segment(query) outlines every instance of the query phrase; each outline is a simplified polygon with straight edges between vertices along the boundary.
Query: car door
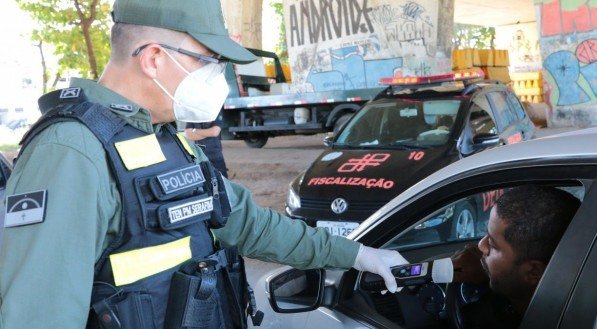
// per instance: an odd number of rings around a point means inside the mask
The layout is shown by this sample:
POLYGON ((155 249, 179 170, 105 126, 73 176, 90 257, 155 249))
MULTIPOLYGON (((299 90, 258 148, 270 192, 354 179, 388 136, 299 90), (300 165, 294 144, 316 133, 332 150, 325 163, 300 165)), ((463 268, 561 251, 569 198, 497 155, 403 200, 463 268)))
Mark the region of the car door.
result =
MULTIPOLYGON (((476 243, 481 237, 481 232, 476 236, 459 239, 452 235, 441 235, 440 231, 450 226, 450 221, 443 221, 441 217, 446 214, 446 210, 466 200, 482 199, 484 193, 523 184, 544 184, 568 189, 580 198, 584 198, 584 192, 594 181, 597 168, 593 165, 563 164, 553 164, 529 167, 522 164, 517 168, 512 168, 488 170, 484 173, 464 174, 467 176, 453 177, 431 187, 416 197, 393 208, 382 207, 380 216, 372 222, 368 221, 364 223, 370 227, 355 238, 366 245, 399 250, 411 262, 417 262, 444 257, 448 257, 468 243, 476 243)), ((429 315, 422 304, 424 300, 414 295, 401 296, 398 301, 393 295, 369 294, 359 290, 359 281, 362 273, 352 270, 343 274, 338 286, 337 300, 332 308, 322 308, 309 314, 305 327, 337 328, 339 324, 354 328, 365 326, 375 328, 400 328, 434 326, 434 319, 442 315, 429 315)), ((597 201, 593 192, 590 202, 584 202, 583 207, 597 201)))
POLYGON ((521 102, 518 98, 514 93, 514 92, 508 89, 506 90, 507 98, 510 110, 513 112, 516 119, 516 123, 517 129, 521 132, 523 140, 528 140, 533 138, 535 131, 535 127, 529 116, 527 114, 521 102))
POLYGON ((597 322, 597 287, 594 282, 597 277, 597 249, 596 245, 597 233, 597 222, 594 217, 597 212, 597 185, 593 184, 583 203, 562 239, 552 258, 529 306, 522 327, 537 328, 592 328, 597 322))
POLYGON ((482 90, 475 93, 471 98, 469 105, 468 112, 466 112, 465 123, 463 127, 461 135, 457 143, 457 147, 462 156, 467 156, 480 151, 475 146, 473 140, 475 136, 488 134, 499 135, 499 132, 495 117, 490 104, 486 96, 486 92, 482 90))
POLYGON ((501 140, 506 144, 512 144, 517 143, 523 140, 524 136, 518 124, 520 119, 519 119, 517 114, 511 106, 508 98, 507 89, 499 89, 493 90, 487 93, 486 96, 496 119, 497 126, 501 140))

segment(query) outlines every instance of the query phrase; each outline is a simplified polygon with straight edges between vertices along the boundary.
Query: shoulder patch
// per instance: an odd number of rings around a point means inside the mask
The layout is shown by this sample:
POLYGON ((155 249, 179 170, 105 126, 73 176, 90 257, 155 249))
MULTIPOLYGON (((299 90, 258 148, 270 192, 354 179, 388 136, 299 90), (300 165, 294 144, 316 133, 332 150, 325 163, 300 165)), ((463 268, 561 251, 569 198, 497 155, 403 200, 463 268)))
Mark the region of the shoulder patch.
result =
POLYGON ((133 112, 133 107, 132 105, 124 104, 112 104, 111 103, 110 108, 121 111, 128 112, 133 112))
POLYGON ((81 90, 81 88, 74 87, 72 88, 66 88, 61 90, 59 98, 61 99, 65 99, 78 98, 81 90))
POLYGON ((15 195, 10 195, 6 196, 6 210, 4 227, 13 227, 39 223, 43 222, 45 218, 46 203, 47 197, 47 189, 15 195))

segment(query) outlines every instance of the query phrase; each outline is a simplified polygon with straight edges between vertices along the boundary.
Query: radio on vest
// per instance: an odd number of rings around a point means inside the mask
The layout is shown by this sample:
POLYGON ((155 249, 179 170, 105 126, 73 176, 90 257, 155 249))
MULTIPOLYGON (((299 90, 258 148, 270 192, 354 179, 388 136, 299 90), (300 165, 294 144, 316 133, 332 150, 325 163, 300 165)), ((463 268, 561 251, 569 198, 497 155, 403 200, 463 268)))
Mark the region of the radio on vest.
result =
MULTIPOLYGON (((454 270, 451 258, 443 258, 437 260, 396 266, 391 268, 392 273, 396 280, 398 287, 413 286, 420 285, 432 282, 435 283, 449 283, 453 281, 454 270)), ((361 288, 365 290, 374 291, 386 290, 383 278, 381 276, 367 272, 365 272, 361 280, 361 288)))

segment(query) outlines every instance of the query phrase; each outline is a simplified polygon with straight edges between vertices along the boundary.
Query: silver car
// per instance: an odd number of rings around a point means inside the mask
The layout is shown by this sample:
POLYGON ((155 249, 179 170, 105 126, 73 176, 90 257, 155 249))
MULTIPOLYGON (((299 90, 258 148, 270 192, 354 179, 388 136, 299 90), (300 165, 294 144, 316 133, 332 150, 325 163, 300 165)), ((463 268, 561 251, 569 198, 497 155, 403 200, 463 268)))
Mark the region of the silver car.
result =
MULTIPOLYGON (((555 186, 571 193, 583 202, 560 242, 537 288, 523 319, 521 328, 595 328, 597 324, 597 244, 597 154, 597 127, 539 139, 486 151, 462 160, 433 174, 399 195, 363 222, 349 237, 368 246, 399 250, 410 262, 422 262, 448 257, 468 243, 477 243, 485 233, 478 230, 474 236, 458 236, 442 234, 445 228, 452 226, 454 209, 471 200, 482 200, 486 212, 506 188, 527 184, 555 186)), ((284 267, 263 277, 255 286, 259 306, 266 314, 262 328, 462 328, 460 308, 478 299, 484 288, 459 283, 441 284, 429 283, 414 287, 408 287, 395 294, 384 294, 364 288, 363 281, 368 274, 352 270, 345 272, 325 270, 300 270, 284 267)), ((476 215, 480 221, 487 221, 487 212, 476 215)))

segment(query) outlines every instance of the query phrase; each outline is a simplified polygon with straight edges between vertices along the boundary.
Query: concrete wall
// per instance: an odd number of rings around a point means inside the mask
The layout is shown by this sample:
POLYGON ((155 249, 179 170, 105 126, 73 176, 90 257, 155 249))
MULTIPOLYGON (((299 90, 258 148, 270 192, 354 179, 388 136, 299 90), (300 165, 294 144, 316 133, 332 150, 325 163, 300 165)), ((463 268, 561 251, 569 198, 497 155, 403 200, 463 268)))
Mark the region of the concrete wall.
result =
POLYGON ((221 0, 223 11, 229 32, 232 38, 236 40, 244 46, 247 47, 262 49, 262 6, 263 0, 221 0))
POLYGON ((540 53, 538 30, 536 22, 499 26, 495 27, 496 31, 495 46, 498 49, 507 49, 508 51, 510 64, 509 69, 510 72, 521 72, 540 71, 542 68, 542 61, 540 53))
POLYGON ((285 21, 289 56, 293 80, 293 89, 298 92, 354 89, 378 86, 379 78, 391 76, 395 73, 405 75, 428 75, 448 72, 451 68, 450 53, 453 13, 453 0, 318 0, 284 0, 285 21))
POLYGON ((538 20, 539 39, 543 61, 545 99, 549 106, 548 123, 554 126, 576 126, 581 127, 597 125, 597 5, 596 1, 576 0, 535 0, 538 20))

